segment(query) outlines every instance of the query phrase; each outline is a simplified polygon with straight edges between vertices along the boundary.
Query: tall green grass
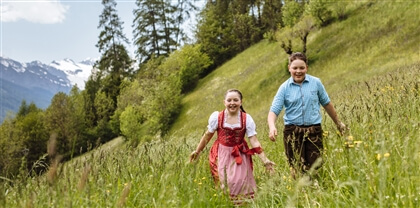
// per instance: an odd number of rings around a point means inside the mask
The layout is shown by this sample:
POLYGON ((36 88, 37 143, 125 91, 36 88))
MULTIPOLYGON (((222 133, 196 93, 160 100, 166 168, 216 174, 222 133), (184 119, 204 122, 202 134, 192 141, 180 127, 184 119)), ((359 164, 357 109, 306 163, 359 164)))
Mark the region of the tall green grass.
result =
MULTIPOLYGON (((276 163, 274 176, 266 174, 260 161, 255 156, 254 171, 258 187, 256 198, 248 207, 420 207, 420 96, 420 50, 418 46, 420 35, 417 29, 419 3, 412 1, 391 3, 386 1, 364 4, 353 11, 345 21, 337 22, 310 35, 308 55, 310 59, 309 73, 321 78, 342 120, 351 128, 345 137, 338 135, 331 120, 323 111, 323 122, 325 151, 323 157, 325 162, 318 175, 311 183, 304 176, 295 180, 290 178, 281 138, 275 143, 269 141, 266 117, 273 97, 281 83, 289 77, 285 67, 287 57, 278 44, 262 41, 239 55, 203 79, 194 91, 184 97, 181 115, 167 136, 134 148, 122 144, 116 145, 111 150, 101 149, 53 169, 43 176, 30 178, 23 177, 13 182, 3 179, 0 188, 0 207, 233 207, 227 196, 213 185, 207 157, 211 141, 195 164, 188 164, 188 156, 195 148, 206 128, 208 117, 214 111, 223 109, 223 95, 228 88, 238 88, 244 93, 244 109, 252 115, 257 125, 258 137, 268 157, 276 163)), ((279 116, 278 130, 282 131, 282 120, 279 116)))
MULTIPOLYGON (((420 108, 420 81, 417 75, 420 73, 420 63, 407 68, 401 68, 366 82, 357 83, 347 86, 349 90, 343 92, 337 99, 337 108, 351 129, 345 137, 339 136, 335 130, 328 127, 334 125, 325 116, 324 132, 325 152, 323 156, 325 162, 318 175, 314 180, 317 184, 308 182, 303 176, 295 180, 290 178, 281 142, 274 143, 263 141, 267 153, 276 163, 276 173, 271 176, 265 173, 261 163, 256 159, 254 171, 258 186, 258 192, 255 201, 248 203, 250 207, 420 207, 420 177, 418 173, 420 165, 420 108)), ((2 201, 4 207, 117 207, 121 206, 132 207, 231 207, 229 200, 221 190, 215 188, 211 176, 207 159, 208 147, 196 165, 187 163, 189 153, 195 148, 196 140, 186 136, 181 138, 169 138, 142 145, 137 148, 120 146, 112 151, 99 150, 94 154, 87 155, 83 160, 74 160, 72 164, 59 167, 55 178, 39 177, 3 184, 2 191, 5 195, 2 201)), ((266 125, 263 121, 258 126, 266 125)), ((199 133, 194 137, 199 139, 199 133)))

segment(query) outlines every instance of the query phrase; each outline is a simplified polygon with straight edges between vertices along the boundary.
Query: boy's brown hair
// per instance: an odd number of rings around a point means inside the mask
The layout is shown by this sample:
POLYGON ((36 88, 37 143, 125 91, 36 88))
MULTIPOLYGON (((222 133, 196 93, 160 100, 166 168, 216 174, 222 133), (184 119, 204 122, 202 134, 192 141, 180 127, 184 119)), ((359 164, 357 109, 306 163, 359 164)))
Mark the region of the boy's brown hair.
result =
POLYGON ((307 65, 308 63, 308 62, 307 58, 305 54, 300 52, 294 52, 296 53, 292 53, 289 57, 289 66, 293 61, 298 59, 304 61, 307 65))

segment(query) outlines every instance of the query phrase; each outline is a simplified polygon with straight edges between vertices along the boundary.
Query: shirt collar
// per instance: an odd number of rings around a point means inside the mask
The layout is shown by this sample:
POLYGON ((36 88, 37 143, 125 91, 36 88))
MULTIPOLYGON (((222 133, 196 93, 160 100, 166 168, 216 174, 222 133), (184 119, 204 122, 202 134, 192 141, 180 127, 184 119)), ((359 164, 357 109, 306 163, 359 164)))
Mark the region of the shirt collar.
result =
MULTIPOLYGON (((300 84, 295 83, 292 76, 289 78, 289 85, 293 84, 298 85, 300 84)), ((303 82, 309 82, 310 78, 308 77, 311 75, 305 74, 305 78, 303 82)))

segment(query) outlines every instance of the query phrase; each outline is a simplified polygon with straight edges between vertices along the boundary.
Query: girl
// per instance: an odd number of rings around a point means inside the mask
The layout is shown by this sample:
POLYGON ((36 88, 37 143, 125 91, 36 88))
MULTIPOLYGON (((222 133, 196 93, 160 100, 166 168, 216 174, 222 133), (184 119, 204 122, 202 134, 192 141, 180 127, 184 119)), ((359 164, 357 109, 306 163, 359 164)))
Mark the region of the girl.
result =
POLYGON ((233 89, 229 89, 225 95, 224 104, 226 108, 222 111, 212 113, 209 119, 208 129, 202 137, 195 151, 190 154, 190 162, 197 160, 199 155, 204 148, 217 130, 217 139, 211 148, 209 157, 211 172, 216 184, 219 184, 222 189, 228 188, 231 199, 236 204, 242 204, 241 198, 253 199, 256 188, 256 184, 253 173, 253 168, 251 155, 258 154, 258 155, 268 171, 272 173, 274 163, 267 158, 264 153, 260 143, 256 136, 256 126, 251 116, 245 112, 242 106, 242 94, 239 90, 233 89), (244 138, 246 134, 253 149, 249 148, 247 143, 244 138))

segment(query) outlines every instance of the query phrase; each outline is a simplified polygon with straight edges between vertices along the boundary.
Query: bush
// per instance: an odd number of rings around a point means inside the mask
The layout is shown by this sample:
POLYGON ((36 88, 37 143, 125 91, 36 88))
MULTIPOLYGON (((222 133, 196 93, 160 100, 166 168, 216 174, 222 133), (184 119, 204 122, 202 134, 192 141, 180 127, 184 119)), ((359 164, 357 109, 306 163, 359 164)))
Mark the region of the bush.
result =
POLYGON ((139 128, 142 123, 142 119, 141 116, 138 111, 136 106, 129 106, 121 113, 120 120, 120 129, 123 135, 127 138, 132 139, 130 140, 135 140, 140 137, 140 128, 139 128))
POLYGON ((188 92, 192 90, 195 86, 200 78, 200 74, 204 71, 205 68, 209 67, 212 63, 212 62, 207 54, 201 52, 201 45, 188 45, 175 52, 168 57, 160 67, 164 71, 168 71, 176 74, 177 80, 182 93, 188 92))

